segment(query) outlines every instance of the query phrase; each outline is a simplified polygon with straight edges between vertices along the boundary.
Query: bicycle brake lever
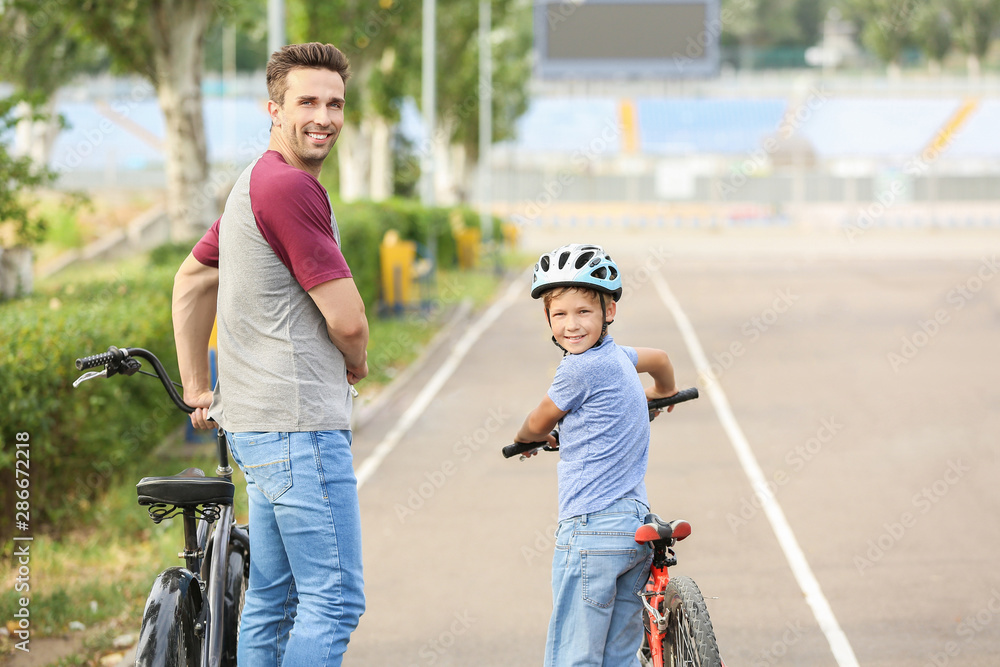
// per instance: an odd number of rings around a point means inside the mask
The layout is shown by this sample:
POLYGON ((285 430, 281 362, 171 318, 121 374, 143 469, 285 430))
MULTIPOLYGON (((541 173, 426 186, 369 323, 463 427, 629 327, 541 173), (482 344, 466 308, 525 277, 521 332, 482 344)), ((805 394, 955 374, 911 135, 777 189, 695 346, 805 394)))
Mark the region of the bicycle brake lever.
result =
POLYGON ((105 368, 100 371, 90 371, 84 374, 74 381, 72 386, 75 388, 84 382, 98 377, 107 377, 107 368, 105 368))

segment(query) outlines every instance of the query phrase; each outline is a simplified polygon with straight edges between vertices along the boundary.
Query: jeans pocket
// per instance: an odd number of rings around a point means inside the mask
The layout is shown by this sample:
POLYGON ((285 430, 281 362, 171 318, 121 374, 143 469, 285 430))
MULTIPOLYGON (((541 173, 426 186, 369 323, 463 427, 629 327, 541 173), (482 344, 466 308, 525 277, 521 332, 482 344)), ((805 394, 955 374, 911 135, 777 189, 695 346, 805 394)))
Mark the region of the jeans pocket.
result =
POLYGON ((246 476, 272 503, 292 486, 289 453, 289 438, 287 433, 271 432, 247 432, 232 434, 233 438, 231 445, 234 457, 246 476))
POLYGON ((581 550, 582 597, 585 602, 599 608, 606 608, 612 605, 617 594, 618 584, 618 577, 628 571, 635 564, 637 549, 607 549, 605 550, 581 550))

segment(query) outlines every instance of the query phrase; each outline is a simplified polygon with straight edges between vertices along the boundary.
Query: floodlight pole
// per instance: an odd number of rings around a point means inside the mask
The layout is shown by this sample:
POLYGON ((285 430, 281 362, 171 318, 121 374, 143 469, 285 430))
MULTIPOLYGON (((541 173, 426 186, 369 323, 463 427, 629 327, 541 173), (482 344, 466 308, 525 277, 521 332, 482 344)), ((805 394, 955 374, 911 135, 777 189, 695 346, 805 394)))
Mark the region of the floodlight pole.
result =
POLYGON ((490 156, 492 140, 492 105, 493 99, 491 33, 491 7, 490 0, 480 0, 479 7, 479 168, 479 198, 481 231, 483 240, 489 244, 493 237, 491 205, 491 189, 490 156))
POLYGON ((285 10, 285 5, 284 0, 267 0, 268 42, 268 58, 276 51, 280 50, 286 43, 285 10))
POLYGON ((436 0, 423 0, 422 31, 422 85, 421 98, 425 135, 425 144, 420 156, 421 172, 420 181, 421 203, 429 208, 435 204, 434 182, 435 162, 434 157, 436 121, 435 107, 436 103, 436 0))

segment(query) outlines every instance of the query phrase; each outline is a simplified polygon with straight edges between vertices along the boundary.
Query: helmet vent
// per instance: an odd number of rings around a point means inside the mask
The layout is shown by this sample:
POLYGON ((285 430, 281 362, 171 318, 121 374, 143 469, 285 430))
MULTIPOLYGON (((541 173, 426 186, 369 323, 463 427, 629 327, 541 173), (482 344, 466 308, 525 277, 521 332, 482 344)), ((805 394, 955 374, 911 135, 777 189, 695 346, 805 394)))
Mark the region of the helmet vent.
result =
POLYGON ((594 256, 594 252, 586 252, 578 256, 575 263, 575 268, 579 270, 583 268, 594 256))
POLYGON ((558 268, 562 270, 565 266, 570 256, 570 252, 567 251, 562 253, 559 257, 558 268))
POLYGON ((541 257, 539 263, 541 267, 542 271, 548 271, 550 266, 550 260, 548 255, 541 257))
POLYGON ((615 268, 614 266, 609 266, 608 269, 610 273, 610 278, 611 280, 615 280, 618 276, 618 272, 615 268))
POLYGON ((597 279, 604 280, 607 278, 608 270, 606 267, 600 267, 592 272, 592 276, 597 279))

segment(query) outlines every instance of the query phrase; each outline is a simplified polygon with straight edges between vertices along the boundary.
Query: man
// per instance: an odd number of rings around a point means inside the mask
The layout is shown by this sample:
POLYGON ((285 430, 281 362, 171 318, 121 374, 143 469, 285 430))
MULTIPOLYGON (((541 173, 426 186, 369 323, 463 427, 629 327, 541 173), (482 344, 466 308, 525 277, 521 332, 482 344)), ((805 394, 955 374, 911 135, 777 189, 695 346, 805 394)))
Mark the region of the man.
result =
POLYGON ((175 278, 173 308, 175 335, 185 400, 197 409, 191 423, 206 429, 211 418, 225 429, 233 457, 247 478, 251 543, 250 579, 239 637, 238 662, 255 667, 284 665, 340 665, 350 636, 364 610, 359 506, 350 450, 351 386, 367 375, 368 326, 362 301, 339 246, 339 233, 328 195, 316 179, 343 126, 348 60, 335 46, 313 43, 286 46, 273 54, 267 66, 268 108, 272 124, 268 150, 243 172, 230 194, 223 214, 184 261, 175 278), (216 312, 218 317, 218 383, 212 391, 207 360, 207 346, 216 312))

